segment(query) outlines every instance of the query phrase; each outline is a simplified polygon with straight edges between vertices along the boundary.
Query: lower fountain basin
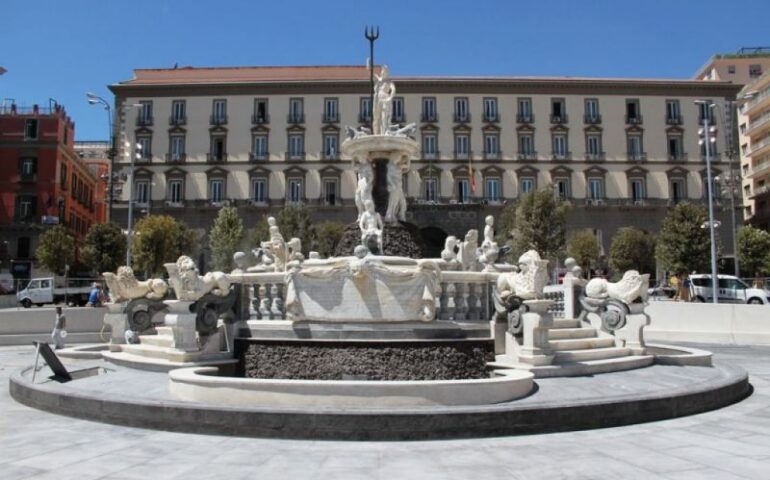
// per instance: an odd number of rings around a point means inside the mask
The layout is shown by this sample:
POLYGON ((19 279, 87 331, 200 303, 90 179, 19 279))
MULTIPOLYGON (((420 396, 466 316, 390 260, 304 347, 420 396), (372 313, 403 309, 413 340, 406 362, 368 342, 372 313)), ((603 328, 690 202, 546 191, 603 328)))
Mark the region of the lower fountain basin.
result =
POLYGON ((169 371, 169 387, 171 394, 182 400, 232 406, 275 407, 288 408, 294 407, 377 408, 443 406, 486 405, 505 402, 524 397, 532 392, 534 375, 530 372, 513 370, 494 371, 490 378, 466 380, 413 381, 306 380, 266 379, 227 377, 218 376, 218 367, 193 367, 169 371))

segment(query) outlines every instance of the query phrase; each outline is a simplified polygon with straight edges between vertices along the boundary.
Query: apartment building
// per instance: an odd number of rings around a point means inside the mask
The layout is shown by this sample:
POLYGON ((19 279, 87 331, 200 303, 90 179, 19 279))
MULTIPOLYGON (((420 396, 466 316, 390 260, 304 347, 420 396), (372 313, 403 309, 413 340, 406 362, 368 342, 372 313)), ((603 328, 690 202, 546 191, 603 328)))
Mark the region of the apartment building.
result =
POLYGON ((738 119, 740 148, 744 214, 745 219, 752 225, 766 229, 770 229, 770 74, 766 74, 755 81, 745 86, 739 96, 739 115, 738 119))
POLYGON ((700 80, 709 80, 726 81, 741 85, 745 85, 757 79, 770 69, 770 47, 744 47, 733 53, 724 53, 714 55, 699 69, 694 78, 700 80))
MULTIPOLYGON (((724 81, 581 78, 474 77, 394 77, 397 93, 393 107, 393 123, 415 123, 422 151, 403 183, 409 203, 408 219, 420 226, 431 248, 439 248, 446 234, 460 235, 470 228, 480 228, 485 214, 498 214, 501 208, 533 189, 546 187, 572 205, 568 220, 568 229, 591 228, 607 250, 616 229, 630 225, 656 232, 669 207, 681 201, 705 202, 705 147, 698 143, 698 128, 705 116, 722 132, 724 119, 694 102, 703 98, 722 106, 735 98, 740 86, 724 81)), ((221 204, 237 205, 248 227, 284 205, 302 203, 312 206, 316 219, 349 222, 355 218, 354 193, 356 180, 346 159, 340 158, 339 147, 345 136, 344 127, 365 125, 370 121, 369 72, 362 66, 329 67, 269 67, 138 69, 132 79, 109 86, 115 96, 119 132, 141 147, 135 163, 133 194, 137 213, 170 213, 197 228, 208 229, 221 204)), ((711 150, 716 175, 728 167, 721 133, 711 150)), ((128 191, 125 187, 115 209, 116 221, 125 222, 128 191)), ((126 173, 130 156, 118 155, 118 168, 126 173)), ((731 244, 729 229, 721 229, 728 256, 731 244)))

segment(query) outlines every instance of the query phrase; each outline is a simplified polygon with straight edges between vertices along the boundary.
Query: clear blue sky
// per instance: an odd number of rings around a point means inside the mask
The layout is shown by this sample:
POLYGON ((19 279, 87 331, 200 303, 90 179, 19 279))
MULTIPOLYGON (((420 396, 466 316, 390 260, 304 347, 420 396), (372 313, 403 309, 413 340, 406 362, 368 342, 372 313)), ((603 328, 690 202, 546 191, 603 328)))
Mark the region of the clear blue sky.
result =
POLYGON ((770 16, 770 0, 717 1, 637 0, 486 1, 482 0, 390 1, 348 0, 344 1, 172 0, 3 0, 0 33, 0 65, 9 71, 0 78, 0 98, 14 98, 20 105, 47 104, 50 97, 64 104, 77 125, 77 139, 107 139, 107 122, 104 112, 86 103, 84 93, 91 90, 111 100, 106 85, 130 78, 134 68, 170 67, 174 65, 213 66, 339 64, 364 64, 369 51, 362 33, 366 24, 379 24, 381 32, 374 60, 389 64, 394 75, 545 75, 689 78, 715 52, 733 52, 743 46, 770 45, 767 27, 770 16))

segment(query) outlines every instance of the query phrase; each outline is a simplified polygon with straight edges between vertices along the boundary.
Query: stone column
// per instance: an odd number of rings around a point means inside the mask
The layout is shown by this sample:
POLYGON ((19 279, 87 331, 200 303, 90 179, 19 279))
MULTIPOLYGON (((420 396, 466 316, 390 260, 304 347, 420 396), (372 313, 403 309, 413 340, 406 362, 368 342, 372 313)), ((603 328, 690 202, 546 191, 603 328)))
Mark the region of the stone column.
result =
POLYGON ((615 331, 616 346, 625 347, 629 349, 633 355, 646 355, 646 348, 643 336, 643 328, 650 324, 650 317, 644 311, 646 304, 629 304, 630 313, 626 315, 626 325, 622 328, 615 331))
POLYGON ((109 347, 109 351, 121 351, 120 347, 118 345, 126 344, 125 333, 128 328, 128 317, 125 311, 128 302, 123 302, 121 303, 106 303, 107 313, 105 313, 103 320, 105 324, 110 326, 111 330, 111 335, 109 347))
POLYGON ((548 332, 553 326, 553 315, 547 311, 553 302, 549 300, 529 300, 524 302, 528 311, 522 315, 523 328, 522 337, 522 344, 518 344, 510 333, 506 333, 506 348, 509 356, 511 351, 516 352, 516 360, 520 363, 536 366, 543 365, 548 365, 552 363, 554 356, 549 343, 548 332), (515 342, 516 345, 509 344, 515 342))
POLYGON ((187 300, 170 300, 164 302, 168 307, 168 312, 165 316, 165 325, 172 328, 174 343, 173 348, 189 352, 198 351, 199 349, 196 333, 196 314, 191 312, 190 308, 194 302, 187 300))

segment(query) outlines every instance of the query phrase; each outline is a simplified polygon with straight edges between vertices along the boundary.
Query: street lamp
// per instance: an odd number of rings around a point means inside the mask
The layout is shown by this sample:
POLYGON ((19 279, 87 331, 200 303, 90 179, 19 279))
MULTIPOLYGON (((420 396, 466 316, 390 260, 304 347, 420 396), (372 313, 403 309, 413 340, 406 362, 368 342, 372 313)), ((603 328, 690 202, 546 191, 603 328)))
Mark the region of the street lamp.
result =
POLYGON ((699 132, 700 138, 699 143, 704 145, 706 163, 707 179, 708 211, 708 221, 710 234, 711 254, 712 297, 713 303, 718 305, 718 283, 714 216, 713 207, 713 187, 711 171, 711 154, 712 144, 717 140, 709 135, 715 131, 711 129, 715 127, 710 126, 710 119, 709 110, 714 109, 714 104, 705 100, 696 100, 694 103, 702 106, 703 118, 703 125, 699 132))
POLYGON ((110 162, 108 193, 108 221, 113 220, 114 172, 114 166, 116 142, 114 130, 114 117, 112 116, 110 104, 104 99, 91 92, 87 92, 86 94, 89 104, 94 105, 98 104, 103 105, 108 117, 108 130, 110 134, 110 147, 107 153, 108 158, 110 162))
POLYGON ((124 155, 128 161, 130 157, 130 166, 127 178, 128 190, 128 207, 127 230, 126 266, 131 266, 132 250, 132 231, 134 195, 133 190, 133 182, 135 163, 135 159, 141 158, 141 153, 142 145, 137 143, 135 146, 138 151, 132 154, 131 148, 131 144, 126 138, 124 141, 124 155))

